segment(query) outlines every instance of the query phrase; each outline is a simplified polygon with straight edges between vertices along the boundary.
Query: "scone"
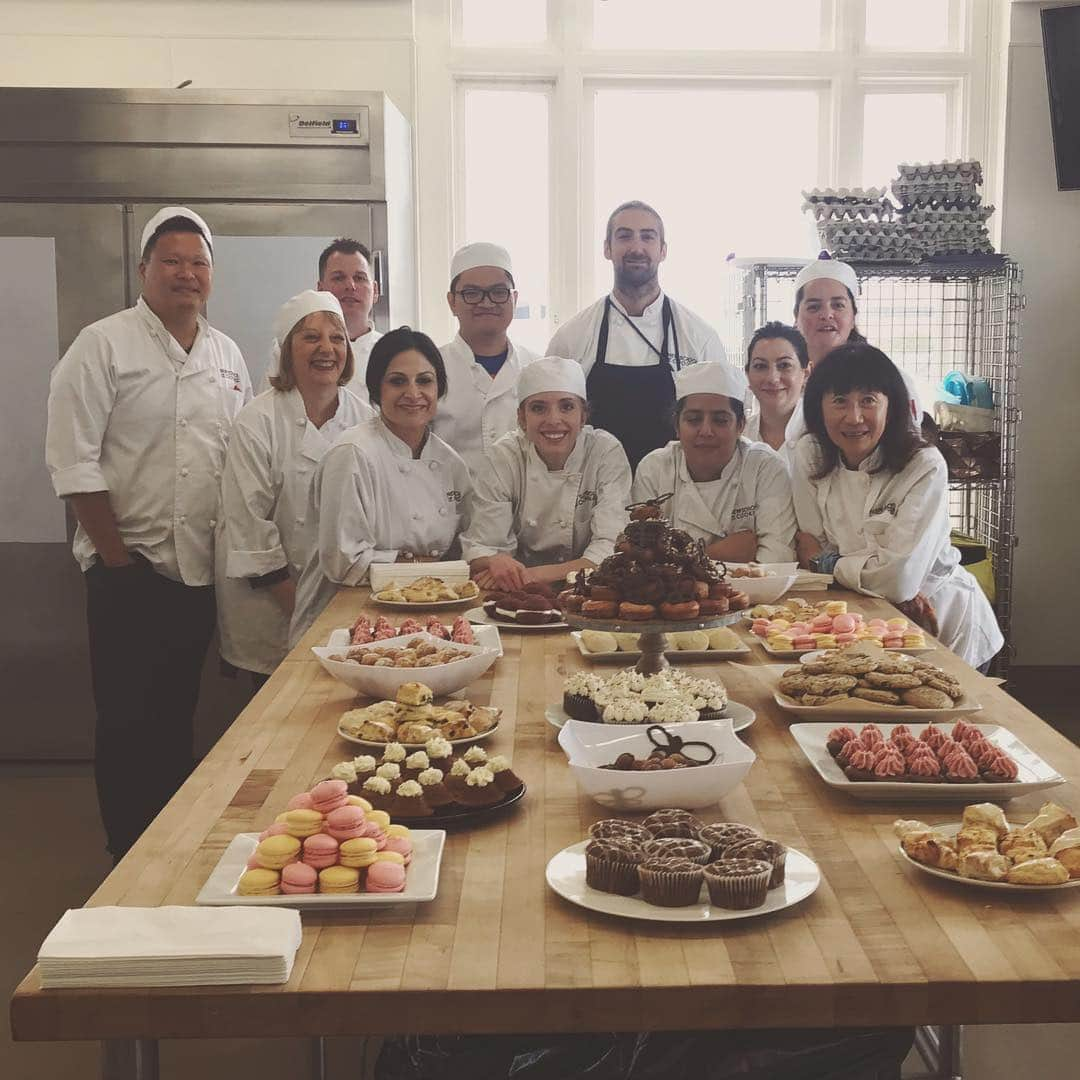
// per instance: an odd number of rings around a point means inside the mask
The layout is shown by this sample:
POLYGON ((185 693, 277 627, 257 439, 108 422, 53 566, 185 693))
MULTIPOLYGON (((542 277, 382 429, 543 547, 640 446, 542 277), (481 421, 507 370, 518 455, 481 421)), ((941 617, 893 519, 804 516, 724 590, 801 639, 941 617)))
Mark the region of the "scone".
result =
POLYGON ((993 828, 999 838, 1003 838, 1009 833, 1010 829, 1003 810, 995 804, 987 802, 978 804, 970 804, 964 808, 962 816, 962 826, 987 826, 993 828))
POLYGON ((492 730, 497 724, 501 716, 501 710, 491 707, 475 707, 468 716, 468 722, 476 732, 482 734, 492 730))
POLYGON ((904 835, 910 832, 932 832, 931 827, 922 821, 911 819, 898 819, 893 824, 893 829, 894 833, 897 837, 902 839, 904 835))
POLYGON ((958 865, 958 854, 951 840, 943 835, 932 830, 906 832, 901 839, 901 845, 906 854, 912 859, 925 865, 947 870, 956 870, 958 865))
POLYGON ((1027 824, 1027 828, 1032 829, 1039 833, 1048 845, 1052 845, 1065 831, 1078 827, 1077 818, 1063 808, 1051 802, 1043 805, 1037 817, 1027 824))
POLYGON ((616 652, 618 648, 618 643, 614 634, 595 630, 586 629, 581 632, 581 641, 587 651, 594 654, 607 654, 616 652))
POLYGON ((1048 853, 1047 846, 1040 835, 1033 830, 1026 828, 1011 830, 1000 842, 998 850, 1015 864, 1046 857, 1048 853))
POLYGON ((1070 879, 1070 872, 1057 858, 1046 857, 1024 862, 1014 866, 1007 872, 1007 880, 1014 884, 1046 885, 1061 884, 1070 879))
POLYGON ((1055 840, 1049 850, 1049 854, 1058 860, 1068 871, 1072 879, 1080 878, 1080 828, 1068 830, 1055 840))
POLYGON ((957 869, 960 876, 989 881, 1003 881, 1010 872, 1010 862, 1007 858, 992 850, 974 850, 960 853, 957 869))
POLYGON ((433 694, 430 688, 419 682, 406 682, 399 686, 396 695, 396 701, 400 704, 410 706, 417 706, 430 705, 433 699, 433 694))
POLYGON ((956 836, 956 847, 961 854, 976 850, 986 850, 997 853, 998 837, 997 830, 990 826, 977 824, 973 825, 965 825, 956 836))
POLYGON ((357 737, 366 741, 379 742, 391 742, 397 738, 395 725, 385 721, 368 719, 361 727, 357 737))
POLYGON ((401 724, 397 727, 396 736, 397 741, 409 744, 423 744, 429 739, 440 734, 439 729, 429 724, 422 722, 407 722, 401 724))

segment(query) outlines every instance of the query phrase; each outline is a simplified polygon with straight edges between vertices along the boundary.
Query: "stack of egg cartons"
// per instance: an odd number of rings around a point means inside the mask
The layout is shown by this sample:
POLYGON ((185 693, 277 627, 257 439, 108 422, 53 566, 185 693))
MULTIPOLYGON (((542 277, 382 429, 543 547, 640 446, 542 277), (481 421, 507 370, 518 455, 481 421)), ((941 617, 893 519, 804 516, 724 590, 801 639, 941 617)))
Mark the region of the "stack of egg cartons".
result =
POLYGON ((859 261, 919 261, 923 253, 913 243, 907 231, 895 217, 896 209, 884 188, 816 188, 804 193, 803 211, 815 217, 820 244, 838 258, 859 261))
POLYGON ((923 164, 902 164, 898 166, 899 177, 891 184, 892 192, 901 205, 897 213, 897 220, 904 232, 924 256, 968 256, 995 252, 985 223, 994 210, 994 206, 983 206, 978 188, 983 180, 981 164, 976 161, 955 161, 923 164))

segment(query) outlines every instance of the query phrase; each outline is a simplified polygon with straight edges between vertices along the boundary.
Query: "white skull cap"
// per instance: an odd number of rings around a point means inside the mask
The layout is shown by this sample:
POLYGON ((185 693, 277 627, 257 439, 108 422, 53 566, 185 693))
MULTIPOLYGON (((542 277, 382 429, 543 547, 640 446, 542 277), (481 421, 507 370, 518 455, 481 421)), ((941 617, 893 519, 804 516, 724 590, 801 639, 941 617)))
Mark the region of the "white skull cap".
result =
POLYGON ((283 346, 288 335, 297 324, 309 314, 322 311, 333 313, 344 323, 344 315, 338 299, 331 293, 324 291, 305 290, 286 301, 279 310, 274 320, 274 336, 279 349, 283 346))
POLYGON ((710 394, 726 396, 742 402, 749 386, 742 370, 726 362, 714 362, 698 362, 674 373, 675 394, 676 400, 680 400, 692 394, 710 394))
POLYGON ((489 266, 501 269, 512 275, 513 271, 510 254, 504 247, 493 243, 479 242, 463 246, 454 254, 451 264, 450 280, 452 281, 462 272, 478 267, 489 266))
POLYGON ((213 250, 213 239, 209 227, 203 218, 191 209, 181 206, 166 206, 153 215, 145 226, 141 234, 140 255, 145 251, 146 246, 156 230, 165 222, 176 217, 187 218, 198 228, 211 251, 213 250))
POLYGON ((853 296, 858 295, 859 291, 858 278, 853 268, 848 264, 842 261, 829 258, 819 258, 807 264, 800 270, 795 279, 794 286, 796 292, 811 281, 822 279, 829 279, 838 281, 847 287, 853 296))
POLYGON ((519 376, 517 385, 519 402, 523 402, 529 397, 539 393, 556 392, 571 393, 583 399, 587 398, 586 380, 582 366, 578 361, 554 356, 549 356, 532 362, 526 365, 519 376))

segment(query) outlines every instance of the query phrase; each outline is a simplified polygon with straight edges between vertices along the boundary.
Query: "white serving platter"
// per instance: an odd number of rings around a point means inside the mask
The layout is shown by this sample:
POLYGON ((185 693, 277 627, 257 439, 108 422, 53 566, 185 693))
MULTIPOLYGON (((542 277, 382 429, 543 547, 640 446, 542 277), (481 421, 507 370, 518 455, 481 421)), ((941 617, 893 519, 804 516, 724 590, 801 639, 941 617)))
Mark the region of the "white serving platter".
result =
MULTIPOLYGON (((357 746, 372 749, 384 750, 389 743, 362 739, 343 730, 339 722, 336 733, 344 740, 357 746)), ((465 747, 483 741, 498 731, 501 721, 487 731, 472 736, 455 739, 447 740, 453 747, 465 747)), ((426 743, 399 742, 409 752, 425 749, 426 743)))
MULTIPOLYGON (((923 783, 885 780, 855 781, 849 779, 825 746, 827 734, 837 725, 822 723, 798 723, 790 726, 789 732, 825 784, 856 799, 867 801, 955 801, 967 803, 986 801, 1002 801, 1065 783, 1065 779, 1005 728, 998 725, 972 725, 992 743, 1007 752, 1018 763, 1018 781, 1007 783, 923 783)), ((878 724, 883 736, 887 740, 896 724, 878 724)), ((916 737, 925 729, 925 725, 908 724, 909 729, 916 737)))
MULTIPOLYGON (((1039 885, 989 881, 960 876, 957 872, 945 870, 923 864, 912 859, 898 843, 898 849, 902 859, 910 865, 929 875, 964 885, 1004 892, 1048 892, 1074 888, 1080 885, 1080 878, 1071 880, 1058 884, 1039 885)), ((961 830, 961 823, 953 823, 932 825, 931 828, 949 837, 955 836, 961 830)))
POLYGON ((372 602, 381 607, 402 610, 423 610, 449 608, 475 602, 477 597, 473 596, 447 600, 425 602, 403 601, 394 601, 384 600, 372 595, 372 602))
MULTIPOLYGON (((816 649, 798 654, 799 663, 804 664, 816 663, 825 653, 838 651, 831 649, 816 649)), ((914 663, 917 658, 899 650, 891 649, 886 649, 896 660, 914 663)), ((929 648, 909 650, 913 652, 924 652, 932 650, 929 648)))
MULTIPOLYGON (((666 650, 664 655, 670 660, 713 660, 718 661, 742 659, 752 652, 748 645, 742 644, 739 648, 723 650, 684 650, 672 649, 666 650)), ((628 651, 619 650, 613 653, 594 653, 586 649, 582 640, 582 631, 572 631, 571 636, 582 656, 589 660, 601 663, 635 662, 642 655, 638 650, 628 651)))
MULTIPOLYGON (((497 625, 484 625, 474 625, 473 631, 476 645, 496 649, 500 658, 504 654, 497 625)), ((340 648, 348 648, 351 644, 351 631, 347 628, 340 628, 332 631, 325 647, 340 648)), ((380 642, 367 643, 372 645, 383 644, 380 642)), ((454 644, 448 640, 446 644, 454 644)))
POLYGON ((897 706, 880 704, 876 702, 847 697, 839 698, 835 704, 812 706, 803 705, 776 690, 773 699, 779 707, 792 715, 820 720, 824 717, 843 719, 871 719, 877 721, 886 720, 891 717, 901 718, 898 722, 913 720, 950 719, 982 711, 982 705, 965 697, 948 708, 921 708, 905 705, 897 706))
MULTIPOLYGON (((754 723, 756 717, 754 711, 747 706, 729 699, 721 715, 720 719, 732 719, 733 729, 736 733, 746 729, 754 723)), ((561 705, 549 705, 545 710, 545 718, 550 725, 559 730, 570 718, 561 705)), ((647 727, 652 726, 652 722, 640 724, 600 724, 596 726, 615 731, 625 731, 629 733, 644 731, 647 727)))
POLYGON ((522 631, 542 631, 568 628, 568 624, 562 621, 538 624, 530 624, 513 622, 489 617, 482 607, 476 607, 464 612, 465 618, 474 625, 495 627, 509 630, 522 631))
POLYGON ((764 904, 757 908, 735 911, 714 906, 709 902, 707 890, 703 884, 700 903, 687 907, 667 908, 649 904, 638 896, 625 897, 596 890, 586 884, 585 848, 589 841, 585 840, 567 847, 552 857, 546 868, 546 880, 553 891, 567 900, 586 909, 619 917, 664 922, 691 923, 734 921, 757 917, 786 909, 804 900, 814 893, 820 883, 820 874, 816 863, 802 852, 788 847, 786 859, 784 884, 768 891, 764 904))
POLYGON ((286 907, 307 910, 351 909, 432 901, 437 894, 439 875, 446 834, 443 830, 412 829, 409 836, 413 846, 413 858, 407 869, 405 888, 401 893, 312 894, 259 896, 241 896, 236 893, 236 887, 258 842, 258 833, 245 833, 234 836, 196 898, 195 903, 202 906, 237 906, 286 907))

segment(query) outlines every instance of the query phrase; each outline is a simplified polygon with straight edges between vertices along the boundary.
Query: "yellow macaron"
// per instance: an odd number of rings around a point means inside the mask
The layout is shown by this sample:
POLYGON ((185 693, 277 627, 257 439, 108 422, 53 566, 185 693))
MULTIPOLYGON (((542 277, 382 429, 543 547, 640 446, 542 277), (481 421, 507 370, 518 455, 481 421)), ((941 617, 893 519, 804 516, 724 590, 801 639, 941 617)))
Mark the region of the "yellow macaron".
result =
POLYGON ((403 855, 395 851, 384 850, 376 853, 375 862, 388 862, 395 863, 399 865, 404 865, 404 859, 403 855))
POLYGON ((261 867, 270 869, 279 870, 299 856, 301 846, 300 840, 290 834, 283 834, 268 837, 259 843, 255 852, 255 857, 261 867))
POLYGON ((339 850, 339 858, 342 866, 356 868, 366 867, 375 862, 378 852, 376 840, 365 837, 360 837, 347 840, 341 843, 339 850))
POLYGON ((372 810, 366 813, 366 821, 375 822, 379 827, 385 830, 390 825, 391 819, 389 813, 381 810, 372 810))
POLYGON ((345 893, 354 893, 359 891, 359 873, 357 869, 341 865, 336 865, 324 869, 319 872, 319 891, 324 894, 345 893))
POLYGON ((290 836, 296 838, 305 838, 321 831, 323 824, 323 816, 320 812, 309 809, 298 809, 285 812, 284 820, 290 836))
POLYGON ((409 828, 401 824, 389 824, 385 829, 387 837, 409 838, 411 834, 409 828))
POLYGON ((350 794, 346 796, 347 804, 352 805, 360 806, 365 812, 369 812, 373 810, 372 804, 367 800, 359 796, 350 794))
POLYGON ((280 891, 280 875, 278 871, 264 868, 255 868, 246 871, 239 879, 236 889, 237 895, 248 896, 263 896, 278 895, 280 891))

